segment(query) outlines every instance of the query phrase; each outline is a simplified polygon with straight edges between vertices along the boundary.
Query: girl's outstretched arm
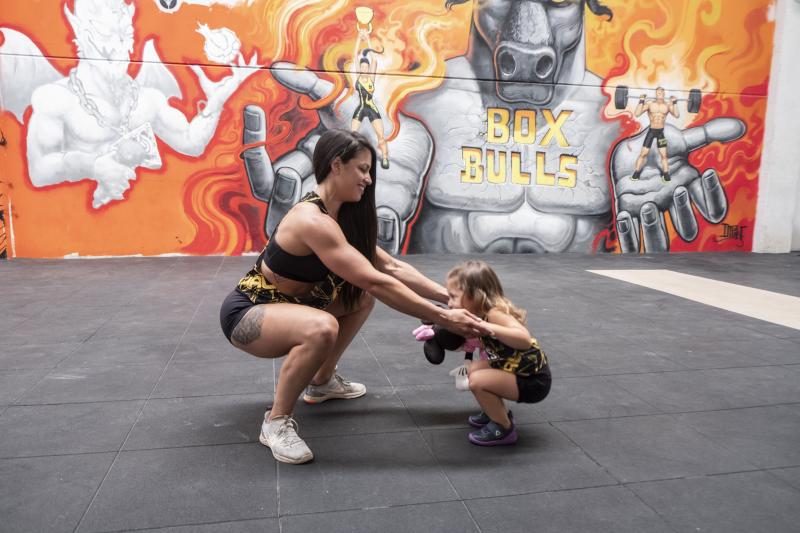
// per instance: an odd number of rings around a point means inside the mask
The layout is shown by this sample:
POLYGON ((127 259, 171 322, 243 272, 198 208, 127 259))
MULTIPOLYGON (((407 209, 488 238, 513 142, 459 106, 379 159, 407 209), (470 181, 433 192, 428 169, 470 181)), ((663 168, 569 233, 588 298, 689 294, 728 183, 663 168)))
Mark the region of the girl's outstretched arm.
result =
POLYGON ((527 328, 512 316, 496 308, 492 308, 488 313, 486 319, 488 327, 492 330, 492 336, 496 338, 501 342, 512 348, 520 350, 526 349, 531 346, 531 335, 527 328))

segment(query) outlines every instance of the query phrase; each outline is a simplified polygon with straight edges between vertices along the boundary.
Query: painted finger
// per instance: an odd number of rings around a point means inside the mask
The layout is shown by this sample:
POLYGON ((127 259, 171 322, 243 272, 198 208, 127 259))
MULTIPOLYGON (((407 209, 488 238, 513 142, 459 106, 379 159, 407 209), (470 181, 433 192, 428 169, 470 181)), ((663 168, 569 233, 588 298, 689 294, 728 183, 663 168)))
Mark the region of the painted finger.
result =
POLYGON ((287 167, 281 167, 276 173, 268 212, 265 224, 265 231, 267 236, 271 236, 280 221, 293 205, 294 206, 301 198, 302 178, 293 168, 287 167))
POLYGON ((386 206, 379 206, 377 209, 377 220, 378 224, 377 243, 382 249, 392 255, 397 255, 399 252, 401 238, 400 231, 400 218, 396 211, 386 206))
POLYGON ((265 113, 261 107, 256 105, 246 105, 243 111, 243 138, 242 142, 245 146, 255 144, 257 145, 246 149, 239 155, 243 160, 253 196, 259 200, 269 203, 274 183, 274 174, 273 167, 265 148, 267 126, 265 113))
POLYGON ((640 218, 644 243, 644 252, 651 253, 666 252, 669 248, 665 226, 662 214, 653 202, 647 202, 642 207, 640 211, 640 218))
POLYGON ((696 218, 691 206, 690 196, 688 190, 682 186, 678 186, 673 193, 673 200, 669 209, 671 218, 673 225, 680 236, 683 240, 688 242, 692 241, 697 237, 698 227, 696 218))
POLYGON ((702 126, 690 128, 683 132, 683 136, 686 143, 687 153, 717 141, 722 142, 729 142, 742 137, 746 131, 746 126, 741 120, 733 118, 724 117, 710 120, 702 126))
POLYGON ((638 253, 640 248, 639 243, 639 230, 630 214, 626 211, 621 211, 617 216, 617 227, 620 245, 621 249, 623 253, 638 253))
POLYGON ((283 62, 277 62, 271 66, 272 73, 276 80, 282 85, 295 92, 307 95, 314 100, 319 100, 328 96, 333 88, 333 83, 320 79, 317 74, 307 69, 302 69, 293 63, 283 62))
MULTIPOLYGON (((279 83, 291 90, 309 96, 312 100, 317 101, 330 96, 335 87, 332 82, 319 78, 313 71, 302 69, 291 63, 283 62, 277 62, 271 66, 272 74, 279 83)), ((326 128, 344 128, 349 126, 350 118, 356 108, 356 99, 352 97, 339 107, 340 117, 334 110, 333 106, 335 99, 317 110, 320 119, 326 128)))
POLYGON ((701 180, 706 200, 709 217, 709 221, 716 223, 721 222, 725 217, 727 213, 728 203, 722 184, 716 171, 712 169, 707 169, 703 174, 701 180))
POLYGON ((718 223, 722 221, 727 213, 728 204, 726 196, 718 175, 713 169, 707 169, 700 178, 695 180, 689 184, 689 191, 693 201, 705 219, 713 223, 718 223))

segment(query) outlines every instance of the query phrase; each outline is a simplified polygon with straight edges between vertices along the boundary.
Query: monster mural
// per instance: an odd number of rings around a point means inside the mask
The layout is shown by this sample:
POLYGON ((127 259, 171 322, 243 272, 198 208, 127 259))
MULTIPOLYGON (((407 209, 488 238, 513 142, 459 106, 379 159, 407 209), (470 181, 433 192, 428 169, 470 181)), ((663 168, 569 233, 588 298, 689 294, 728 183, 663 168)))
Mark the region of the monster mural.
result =
MULTIPOLYGON (((151 40, 145 44, 142 67, 135 79, 128 75, 129 60, 133 47, 133 25, 134 5, 118 0, 78 0, 73 13, 65 7, 65 15, 74 32, 79 62, 64 79, 46 64, 35 65, 32 73, 25 65, 16 65, 14 53, 41 54, 25 34, 5 29, 3 72, 18 72, 26 84, 15 86, 6 106, 19 117, 30 103, 32 111, 28 124, 27 151, 30 181, 36 188, 86 178, 98 182, 93 194, 92 207, 97 208, 115 200, 121 200, 131 181, 136 179, 138 167, 156 169, 162 166, 156 136, 178 153, 194 156, 200 156, 215 132, 224 103, 247 76, 257 71, 253 68, 234 68, 232 75, 217 82, 210 81, 199 67, 194 68, 206 98, 206 105, 190 120, 168 104, 168 98, 180 95, 180 88, 161 61, 151 40)), ((257 67, 255 55, 247 67, 257 67)), ((244 65, 243 57, 238 55, 239 67, 244 65)))
POLYGON ((742 249, 750 244, 719 238, 731 229, 753 226, 772 34, 768 0, 735 5, 721 0, 679 0, 670 3, 612 0, 461 0, 382 2, 335 0, 314 4, 293 0, 154 0, 145 2, 65 0, 50 18, 38 18, 16 4, 0 23, 0 123, 11 140, 8 161, 0 179, 8 179, 15 208, 18 253, 23 256, 244 253, 259 250, 285 212, 315 183, 309 159, 317 138, 326 127, 356 128, 373 139, 381 154, 377 193, 380 245, 393 253, 645 252, 742 249), (744 32, 720 31, 735 25, 744 32))

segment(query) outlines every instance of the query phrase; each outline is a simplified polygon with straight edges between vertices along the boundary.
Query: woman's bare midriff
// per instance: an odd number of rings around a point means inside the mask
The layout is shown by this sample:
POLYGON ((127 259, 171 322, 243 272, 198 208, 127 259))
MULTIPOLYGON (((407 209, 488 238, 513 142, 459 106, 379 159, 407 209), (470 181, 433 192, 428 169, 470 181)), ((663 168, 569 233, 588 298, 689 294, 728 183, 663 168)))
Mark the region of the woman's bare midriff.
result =
POLYGON ((260 267, 261 272, 267 282, 275 286, 280 292, 293 297, 299 297, 307 295, 317 283, 292 280, 276 274, 262 261, 260 267))

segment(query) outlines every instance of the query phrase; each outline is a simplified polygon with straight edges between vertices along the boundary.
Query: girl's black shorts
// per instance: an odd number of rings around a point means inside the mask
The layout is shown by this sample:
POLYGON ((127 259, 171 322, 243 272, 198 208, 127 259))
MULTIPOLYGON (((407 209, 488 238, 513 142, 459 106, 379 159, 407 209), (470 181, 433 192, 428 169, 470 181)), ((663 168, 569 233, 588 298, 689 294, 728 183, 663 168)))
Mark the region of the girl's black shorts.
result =
POLYGON ((549 372, 533 375, 535 376, 525 377, 516 376, 516 380, 519 392, 518 403, 536 403, 542 401, 549 393, 551 386, 551 376, 549 372))

